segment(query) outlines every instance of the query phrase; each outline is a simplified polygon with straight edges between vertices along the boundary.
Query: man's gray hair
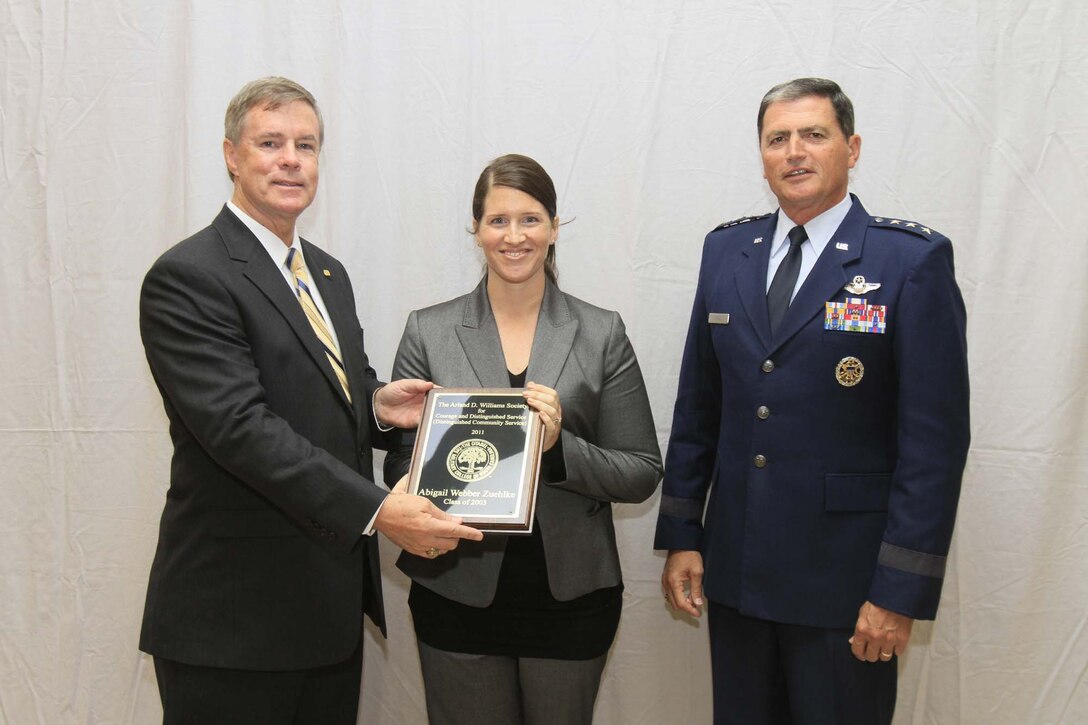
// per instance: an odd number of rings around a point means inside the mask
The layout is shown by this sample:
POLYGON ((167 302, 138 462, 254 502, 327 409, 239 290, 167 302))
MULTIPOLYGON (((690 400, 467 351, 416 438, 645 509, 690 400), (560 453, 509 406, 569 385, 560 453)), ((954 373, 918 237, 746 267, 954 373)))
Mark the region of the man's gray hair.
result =
POLYGON ((766 110, 772 103, 793 101, 812 96, 828 98, 832 104, 840 129, 847 138, 854 134, 854 113, 852 103, 836 82, 820 78, 799 78, 775 86, 766 93, 760 105, 757 118, 757 136, 762 137, 763 120, 766 110))
MULTIPOLYGON (((271 76, 249 82, 236 94, 227 107, 224 123, 224 136, 233 144, 238 144, 242 136, 246 116, 250 110, 259 105, 266 110, 273 110, 296 101, 302 101, 310 106, 317 117, 319 128, 319 146, 324 144, 324 126, 322 116, 315 99, 309 91, 299 84, 286 78, 271 76)), ((234 177, 228 170, 233 182, 234 177)))

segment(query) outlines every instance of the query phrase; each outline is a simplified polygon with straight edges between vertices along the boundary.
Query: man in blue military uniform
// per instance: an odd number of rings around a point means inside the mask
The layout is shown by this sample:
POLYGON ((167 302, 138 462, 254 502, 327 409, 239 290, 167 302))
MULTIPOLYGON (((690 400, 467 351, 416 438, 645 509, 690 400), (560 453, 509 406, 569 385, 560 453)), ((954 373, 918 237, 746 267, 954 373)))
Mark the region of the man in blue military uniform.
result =
POLYGON ((907 648, 913 619, 931 619, 936 615, 969 440, 969 414, 964 305, 954 275, 950 240, 923 224, 870 215, 847 189, 849 172, 861 155, 850 101, 835 82, 806 77, 776 86, 762 99, 757 124, 764 174, 781 207, 777 213, 725 223, 707 235, 679 381, 655 546, 669 551, 661 582, 669 605, 697 617, 707 604, 713 673, 715 723, 890 723, 896 695, 896 657, 907 648))

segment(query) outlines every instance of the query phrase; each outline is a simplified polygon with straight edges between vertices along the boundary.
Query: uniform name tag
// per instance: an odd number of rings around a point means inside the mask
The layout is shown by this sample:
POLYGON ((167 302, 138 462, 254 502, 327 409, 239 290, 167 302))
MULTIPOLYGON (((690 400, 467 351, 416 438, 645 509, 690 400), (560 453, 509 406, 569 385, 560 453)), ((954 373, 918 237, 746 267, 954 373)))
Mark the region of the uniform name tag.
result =
POLYGON ((725 325, 729 324, 730 318, 730 313, 712 313, 714 312, 708 314, 708 324, 716 324, 725 325))
POLYGON ((825 330, 882 334, 886 333, 886 305, 869 305, 864 298, 848 298, 843 302, 825 302, 825 330))

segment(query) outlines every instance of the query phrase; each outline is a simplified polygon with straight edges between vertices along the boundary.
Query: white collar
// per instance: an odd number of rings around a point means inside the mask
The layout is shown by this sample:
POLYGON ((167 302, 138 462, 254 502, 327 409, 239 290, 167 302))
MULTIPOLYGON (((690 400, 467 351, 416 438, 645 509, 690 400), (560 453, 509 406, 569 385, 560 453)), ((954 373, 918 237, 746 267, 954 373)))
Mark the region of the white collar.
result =
POLYGON ((256 237, 278 267, 283 268, 286 263, 287 256, 290 248, 296 248, 299 255, 303 254, 297 229, 293 231, 293 238, 291 247, 286 246, 276 234, 252 218, 231 201, 227 201, 227 206, 247 227, 256 237))
MULTIPOLYGON (((840 202, 803 225, 809 240, 818 257, 839 227, 852 206, 852 197, 848 194, 840 202)), ((771 249, 771 256, 778 254, 786 243, 788 232, 798 225, 780 210, 777 226, 775 231, 771 249)))

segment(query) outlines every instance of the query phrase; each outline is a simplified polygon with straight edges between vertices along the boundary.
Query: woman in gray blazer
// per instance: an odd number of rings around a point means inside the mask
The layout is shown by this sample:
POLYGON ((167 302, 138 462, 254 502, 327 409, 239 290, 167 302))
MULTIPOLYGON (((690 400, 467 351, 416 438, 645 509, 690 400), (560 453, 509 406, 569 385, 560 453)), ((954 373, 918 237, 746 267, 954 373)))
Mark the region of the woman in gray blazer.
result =
MULTIPOLYGON (((522 155, 506 155, 492 161, 478 178, 472 205, 474 237, 486 260, 486 275, 474 291, 460 297, 410 314, 394 365, 393 378, 422 378, 447 387, 524 387, 526 401, 543 420, 545 440, 533 535, 527 536, 487 534, 482 542, 464 541, 454 550, 431 559, 405 554, 396 563, 412 580, 409 602, 417 635, 429 717, 432 723, 524 723, 528 725, 590 723, 604 664, 619 622, 623 587, 612 517, 612 503, 638 503, 651 496, 662 476, 660 452, 642 375, 620 316, 563 293, 556 285, 554 246, 559 230, 554 183, 538 163, 522 155)), ((395 482, 408 471, 412 439, 386 456, 385 478, 395 482)))

